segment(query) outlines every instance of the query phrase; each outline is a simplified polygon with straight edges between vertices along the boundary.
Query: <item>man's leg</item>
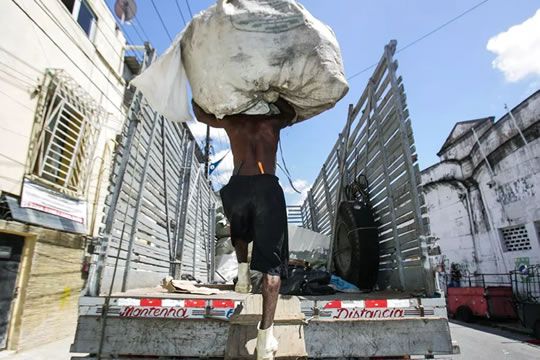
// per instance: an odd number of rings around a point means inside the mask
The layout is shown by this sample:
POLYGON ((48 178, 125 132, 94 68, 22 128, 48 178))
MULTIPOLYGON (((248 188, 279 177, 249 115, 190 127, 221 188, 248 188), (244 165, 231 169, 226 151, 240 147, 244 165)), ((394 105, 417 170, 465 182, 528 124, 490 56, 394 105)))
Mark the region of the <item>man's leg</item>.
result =
POLYGON ((274 336, 273 326, 273 322, 278 299, 281 279, 280 276, 275 276, 264 274, 263 279, 262 295, 263 297, 263 311, 262 318, 258 326, 258 332, 256 348, 257 354, 257 360, 273 360, 279 344, 274 336))
POLYGON ((248 253, 248 242, 242 239, 235 239, 234 243, 235 245, 234 246, 238 263, 247 263, 248 253))
POLYGON ((260 329, 266 329, 270 327, 273 323, 276 308, 279 294, 280 286, 281 281, 280 276, 275 276, 264 274, 263 279, 262 293, 263 299, 263 312, 261 321, 260 325, 260 329))
POLYGON ((235 291, 241 293, 247 293, 251 292, 251 282, 248 259, 248 242, 242 239, 235 238, 234 245, 237 259, 238 263, 238 277, 237 282, 235 287, 235 291))

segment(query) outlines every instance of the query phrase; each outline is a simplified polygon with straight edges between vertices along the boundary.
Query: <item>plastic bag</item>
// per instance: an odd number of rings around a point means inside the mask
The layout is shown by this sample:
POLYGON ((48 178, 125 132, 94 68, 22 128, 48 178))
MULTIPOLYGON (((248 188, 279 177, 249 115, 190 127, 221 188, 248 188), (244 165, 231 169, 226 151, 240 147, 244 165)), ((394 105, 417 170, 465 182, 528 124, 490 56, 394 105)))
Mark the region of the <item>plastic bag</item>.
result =
POLYGON ((343 292, 360 292, 360 289, 356 286, 355 285, 348 282, 337 276, 332 274, 331 277, 330 281, 330 285, 336 289, 336 291, 343 292))
POLYGON ((187 76, 182 61, 182 56, 180 42, 184 32, 181 32, 162 56, 161 56, 139 75, 130 82, 141 91, 153 109, 164 116, 171 121, 182 122, 192 120, 187 89, 187 76))

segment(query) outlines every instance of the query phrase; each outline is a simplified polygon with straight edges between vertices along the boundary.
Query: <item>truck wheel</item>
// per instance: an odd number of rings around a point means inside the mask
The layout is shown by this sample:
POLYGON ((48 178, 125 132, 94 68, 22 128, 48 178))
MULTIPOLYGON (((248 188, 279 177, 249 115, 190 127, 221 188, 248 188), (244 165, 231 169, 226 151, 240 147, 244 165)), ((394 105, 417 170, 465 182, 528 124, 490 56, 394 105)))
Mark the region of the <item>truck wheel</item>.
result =
POLYGON ((356 285, 361 289, 372 289, 375 285, 377 278, 379 263, 379 251, 378 234, 371 210, 366 206, 357 202, 350 201, 340 203, 338 211, 338 217, 333 255, 333 260, 337 275, 347 281, 356 285))
POLYGON ((461 306, 457 309, 456 314, 456 319, 467 323, 471 323, 473 320, 473 314, 469 307, 465 306, 461 306))

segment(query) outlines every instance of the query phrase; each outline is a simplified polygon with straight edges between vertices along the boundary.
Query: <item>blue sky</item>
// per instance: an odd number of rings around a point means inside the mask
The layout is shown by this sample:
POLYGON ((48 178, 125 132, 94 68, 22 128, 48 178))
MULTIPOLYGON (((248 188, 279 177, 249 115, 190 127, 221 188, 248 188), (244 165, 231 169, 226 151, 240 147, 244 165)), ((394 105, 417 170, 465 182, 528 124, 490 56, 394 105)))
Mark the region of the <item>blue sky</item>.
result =
MULTIPOLYGON (((513 108, 540 87, 540 11, 540 0, 489 0, 468 14, 395 56, 399 63, 398 74, 403 77, 421 170, 438 162, 437 153, 456 122, 490 116, 501 117, 505 112, 504 103, 513 108), (488 51, 488 41, 500 34, 491 44, 488 51)), ((349 77, 379 60, 385 46, 392 38, 398 41, 399 49, 483 1, 479 0, 460 0, 450 1, 416 0, 401 1, 395 0, 300 0, 302 4, 316 17, 332 27, 341 46, 346 76, 349 77)), ((296 185, 306 191, 319 172, 322 164, 345 124, 348 104, 355 103, 361 94, 372 71, 368 70, 351 80, 349 93, 332 109, 314 118, 283 130, 282 143, 286 162, 296 185)), ((170 41, 150 0, 137 0, 137 19, 122 26, 132 43, 139 44, 148 38, 161 55, 169 45, 170 41)), ((191 17, 185 0, 153 0, 172 38, 184 27, 178 5, 187 21, 191 17)), ((218 131, 212 131, 214 160, 227 153, 226 135, 218 131)), ((217 185, 227 182, 233 157, 229 154, 222 163, 214 179, 217 185)), ((205 0, 189 0, 189 6, 194 14, 209 7, 215 1, 205 0)), ((285 175, 278 173, 286 192, 288 204, 298 203, 301 197, 290 192, 285 175)), ((193 131, 200 135, 204 127, 198 127, 193 131)), ((113 7, 115 0, 107 0, 108 5, 113 7)))

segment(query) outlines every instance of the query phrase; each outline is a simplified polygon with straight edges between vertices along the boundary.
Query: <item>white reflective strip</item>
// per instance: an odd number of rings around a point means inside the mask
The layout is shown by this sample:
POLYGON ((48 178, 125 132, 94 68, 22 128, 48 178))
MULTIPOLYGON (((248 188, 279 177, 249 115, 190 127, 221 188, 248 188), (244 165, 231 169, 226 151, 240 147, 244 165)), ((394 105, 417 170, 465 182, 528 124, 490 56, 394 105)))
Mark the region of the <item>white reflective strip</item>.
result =
POLYGON ((103 297, 89 297, 81 296, 79 299, 79 305, 82 306, 86 306, 99 305, 104 304, 105 300, 103 297))
POLYGON ((162 306, 173 307, 184 307, 185 305, 185 304, 184 300, 177 300, 167 299, 163 299, 162 302, 162 306))
POLYGON ((387 300, 387 307, 392 308, 403 308, 410 307, 411 305, 409 299, 396 299, 392 300, 387 300))
POLYGON ((361 300, 357 301, 342 301, 341 306, 343 308, 364 308, 365 306, 365 301, 361 300))
POLYGON ((119 298, 121 299, 117 299, 117 301, 110 301, 120 306, 139 306, 140 304, 141 299, 125 298, 119 298))

